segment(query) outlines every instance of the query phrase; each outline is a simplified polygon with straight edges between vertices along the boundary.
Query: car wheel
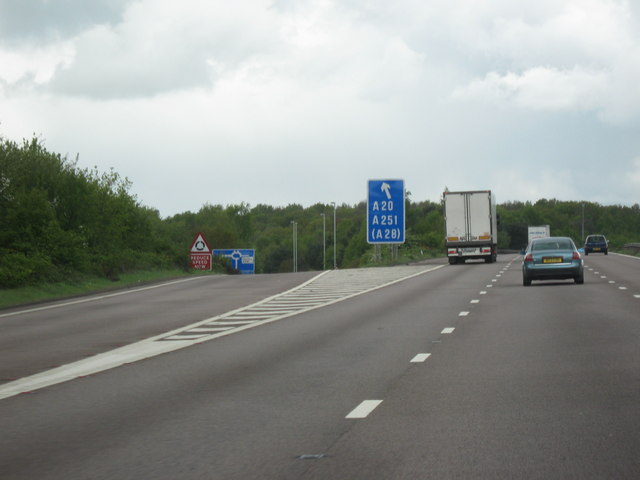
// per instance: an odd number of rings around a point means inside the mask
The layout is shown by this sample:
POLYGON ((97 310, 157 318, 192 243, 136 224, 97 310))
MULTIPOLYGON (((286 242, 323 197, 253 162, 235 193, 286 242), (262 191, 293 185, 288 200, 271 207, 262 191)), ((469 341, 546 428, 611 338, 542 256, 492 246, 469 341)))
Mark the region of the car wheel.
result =
POLYGON ((606 255, 608 255, 608 250, 605 250, 604 253, 606 255))
POLYGON ((585 253, 585 256, 588 256, 589 253, 586 249, 584 253, 585 253))
POLYGON ((575 277, 575 279, 574 279, 576 284, 584 284, 584 274, 580 274, 579 276, 575 277))
POLYGON ((523 276, 523 286, 531 286, 532 280, 524 275, 523 276))

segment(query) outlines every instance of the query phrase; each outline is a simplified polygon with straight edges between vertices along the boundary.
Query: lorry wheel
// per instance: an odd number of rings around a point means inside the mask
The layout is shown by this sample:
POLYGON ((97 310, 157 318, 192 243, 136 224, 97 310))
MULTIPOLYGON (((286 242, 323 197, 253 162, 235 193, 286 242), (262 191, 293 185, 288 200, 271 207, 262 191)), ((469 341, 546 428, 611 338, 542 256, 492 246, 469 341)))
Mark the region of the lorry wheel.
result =
POLYGON ((457 258, 453 257, 449 257, 449 264, 451 265, 455 265, 457 262, 457 258))

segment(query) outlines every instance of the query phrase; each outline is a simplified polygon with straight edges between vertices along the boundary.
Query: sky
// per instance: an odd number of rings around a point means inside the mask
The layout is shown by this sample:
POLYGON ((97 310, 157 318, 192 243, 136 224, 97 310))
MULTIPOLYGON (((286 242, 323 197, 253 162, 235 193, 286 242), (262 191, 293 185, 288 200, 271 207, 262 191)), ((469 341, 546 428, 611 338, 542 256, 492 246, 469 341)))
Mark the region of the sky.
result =
POLYGON ((413 201, 439 201, 444 190, 492 190, 499 203, 547 198, 627 205, 640 202, 640 2, 625 0, 393 0, 37 0, 0 0, 0 137, 15 142, 38 137, 48 150, 78 161, 78 167, 113 171, 132 182, 130 191, 142 205, 158 210, 163 218, 188 211, 197 212, 204 204, 223 205, 355 204, 366 200, 369 179, 403 179, 413 201))

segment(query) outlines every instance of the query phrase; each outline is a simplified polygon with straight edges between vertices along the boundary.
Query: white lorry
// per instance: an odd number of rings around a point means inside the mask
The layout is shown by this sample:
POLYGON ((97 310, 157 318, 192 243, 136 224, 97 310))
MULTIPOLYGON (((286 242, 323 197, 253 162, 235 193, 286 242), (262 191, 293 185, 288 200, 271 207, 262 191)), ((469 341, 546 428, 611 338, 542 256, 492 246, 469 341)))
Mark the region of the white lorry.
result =
POLYGON ((463 263, 468 259, 483 259, 488 263, 495 262, 497 257, 497 220, 495 198, 490 190, 476 191, 443 192, 445 232, 445 246, 450 264, 463 263))
POLYGON ((545 238, 550 236, 550 225, 543 225, 541 226, 528 226, 528 242, 532 242, 530 241, 537 238, 545 238))

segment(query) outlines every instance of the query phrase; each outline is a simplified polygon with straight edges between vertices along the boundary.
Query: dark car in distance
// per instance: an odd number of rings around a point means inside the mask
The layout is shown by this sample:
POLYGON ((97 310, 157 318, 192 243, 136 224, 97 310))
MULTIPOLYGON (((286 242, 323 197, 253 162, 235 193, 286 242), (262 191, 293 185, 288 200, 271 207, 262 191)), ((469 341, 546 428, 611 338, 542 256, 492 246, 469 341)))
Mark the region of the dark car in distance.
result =
POLYGON ((568 237, 548 237, 533 239, 529 244, 525 252, 522 265, 523 281, 523 286, 530 286, 533 280, 572 279, 578 284, 584 284, 584 262, 572 239, 568 237))
POLYGON ((604 235, 599 234, 595 235, 591 235, 587 236, 585 241, 584 248, 584 252, 586 256, 590 253, 604 253, 606 256, 608 253, 608 242, 604 235))

